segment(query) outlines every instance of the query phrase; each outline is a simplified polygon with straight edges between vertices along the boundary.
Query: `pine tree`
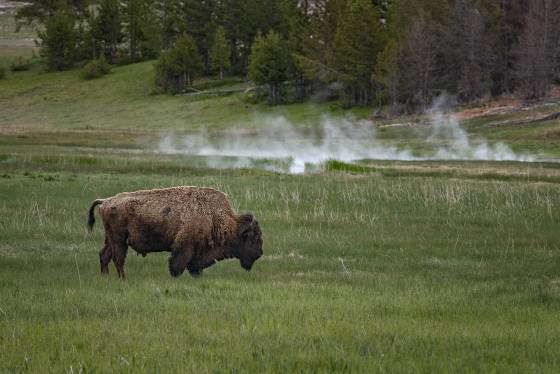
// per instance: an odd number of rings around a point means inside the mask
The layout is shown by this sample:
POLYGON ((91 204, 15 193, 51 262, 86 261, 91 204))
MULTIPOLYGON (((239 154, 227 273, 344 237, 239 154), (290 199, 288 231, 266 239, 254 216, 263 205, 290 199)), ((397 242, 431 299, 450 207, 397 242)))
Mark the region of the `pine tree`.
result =
POLYGON ((286 39, 289 37, 291 28, 290 17, 296 5, 295 0, 222 0, 218 2, 216 14, 220 24, 226 28, 226 33, 230 39, 230 45, 232 49, 231 57, 232 69, 236 74, 243 74, 247 72, 252 44, 258 34, 265 35, 272 30, 279 34, 282 38, 286 39))
POLYGON ((290 23, 291 23, 289 40, 294 52, 294 67, 296 91, 296 99, 301 102, 309 95, 313 88, 313 79, 312 75, 316 70, 317 63, 313 60, 317 58, 317 49, 313 48, 315 44, 313 39, 311 18, 312 12, 311 4, 309 0, 301 1, 299 6, 291 10, 290 23))
POLYGON ((181 0, 159 0, 154 3, 154 6, 158 15, 158 23, 160 27, 160 38, 163 49, 169 49, 180 34, 181 15, 180 6, 181 0))
POLYGON ((231 65, 229 60, 230 56, 230 48, 228 42, 226 38, 226 33, 224 28, 221 25, 216 31, 213 42, 212 47, 210 51, 210 61, 212 69, 219 72, 220 79, 223 79, 224 70, 229 69, 231 65))
POLYGON ((77 20, 82 21, 86 19, 88 15, 89 0, 28 0, 23 3, 23 7, 19 8, 16 14, 16 20, 18 25, 27 24, 46 24, 59 10, 63 10, 73 15, 77 20))
POLYGON ((209 61, 209 52, 212 41, 211 37, 214 33, 216 26, 214 18, 215 12, 215 0, 182 0, 179 29, 181 33, 190 35, 194 40, 199 49, 199 53, 204 64, 205 71, 208 71, 210 66, 209 61))
MULTIPOLYGON (((496 58, 493 70, 493 94, 498 95, 505 92, 511 93, 515 90, 516 80, 516 76, 515 67, 517 58, 515 48, 523 31, 525 21, 525 17, 528 11, 528 1, 524 0, 500 0, 496 23, 497 35, 496 45, 491 46, 496 53, 496 58)), ((486 0, 491 2, 494 0, 486 0)))
POLYGON ((518 59, 516 73, 519 84, 519 90, 522 96, 529 98, 538 98, 544 96, 548 91, 553 81, 555 67, 560 49, 560 4, 555 0, 531 0, 526 18, 525 28, 520 38, 517 48, 518 59))
POLYGON ((407 34, 402 41, 402 52, 400 56, 399 67, 399 94, 400 100, 406 107, 416 109, 420 108, 426 110, 430 105, 434 95, 440 93, 435 91, 438 73, 437 58, 438 30, 437 24, 431 23, 421 16, 412 23, 407 34))
POLYGON ((279 103, 281 98, 281 85, 285 80, 289 78, 292 62, 291 55, 286 42, 282 39, 278 33, 271 31, 264 37, 258 35, 253 44, 249 68, 249 77, 258 85, 267 85, 269 93, 269 103, 274 104, 279 103))
POLYGON ((390 39, 387 43, 384 49, 380 54, 372 77, 374 81, 380 89, 380 99, 388 98, 390 102, 392 111, 396 111, 398 106, 399 72, 399 48, 395 39, 390 39))
POLYGON ((200 55, 199 55, 197 46, 194 40, 191 36, 187 35, 178 39, 172 51, 174 59, 180 68, 184 76, 184 82, 186 87, 190 87, 195 76, 201 72, 203 68, 203 66, 200 55))
POLYGON ((446 0, 392 0, 386 14, 391 36, 401 40, 408 32, 412 23, 420 18, 433 25, 437 24, 441 25, 445 23, 449 14, 449 5, 450 1, 446 0))
POLYGON ((142 9, 144 0, 123 0, 123 12, 125 24, 125 33, 128 44, 129 54, 130 59, 133 61, 137 59, 138 47, 140 36, 142 9))
POLYGON ((155 57, 161 48, 160 27, 157 23, 158 19, 155 14, 155 4, 148 0, 123 0, 123 10, 126 42, 128 42, 129 56, 132 61, 140 60, 149 57, 155 57))
POLYGON ((477 6, 473 0, 457 0, 451 9, 449 20, 441 32, 442 36, 438 42, 438 47, 441 57, 439 63, 441 65, 439 87, 453 93, 457 93, 459 100, 467 102, 481 97, 487 92, 490 85, 491 64, 493 60, 486 29, 486 15, 484 9, 477 6))
POLYGON ((203 65, 193 38, 187 35, 182 37, 177 40, 173 48, 168 52, 162 54, 156 66, 156 83, 162 87, 167 91, 174 93, 183 90, 192 86, 192 80, 203 70, 203 65))
POLYGON ((313 7, 309 14, 313 38, 316 42, 315 48, 323 51, 322 62, 326 63, 327 57, 327 53, 332 50, 332 46, 334 41, 336 30, 346 6, 347 0, 318 0, 313 2, 313 7))
POLYGON ((142 59, 146 59, 157 58, 163 48, 162 31, 162 26, 157 10, 156 3, 150 1, 146 6, 146 11, 144 14, 143 24, 141 29, 142 31, 142 37, 140 41, 140 54, 142 59))
POLYGON ((388 34, 393 41, 394 45, 388 44, 380 57, 380 63, 375 70, 374 79, 384 90, 391 100, 393 109, 400 107, 407 109, 427 109, 434 95, 440 92, 438 85, 441 81, 441 52, 440 48, 442 27, 446 24, 449 15, 448 0, 392 0, 387 6, 383 16, 386 22, 388 34))
MULTIPOLYGON (((230 59, 231 65, 231 69, 234 74, 242 74, 246 73, 247 49, 246 41, 242 32, 242 26, 245 20, 246 14, 244 11, 243 1, 237 0, 223 0, 218 3, 216 12, 220 23, 226 30, 226 34, 229 39, 229 43, 231 50, 230 59)), ((250 46, 253 39, 248 40, 250 46)))
POLYGON ((371 102, 373 95, 371 81, 371 75, 374 69, 378 53, 382 50, 384 43, 384 34, 379 13, 373 6, 370 0, 350 0, 347 5, 339 22, 335 35, 330 63, 338 73, 338 79, 345 83, 350 103, 354 104, 365 105, 371 102))
POLYGON ((122 40, 122 24, 120 8, 120 2, 117 0, 103 0, 100 5, 98 14, 94 21, 92 32, 95 40, 102 43, 105 57, 108 63, 113 63, 114 55, 118 45, 122 40))
POLYGON ((78 34, 76 28, 76 19, 72 13, 65 7, 61 7, 59 10, 55 11, 51 17, 46 21, 44 31, 39 32, 39 36, 41 40, 41 55, 46 58, 47 66, 49 70, 64 70, 73 66, 76 61, 77 53, 77 48, 78 34))

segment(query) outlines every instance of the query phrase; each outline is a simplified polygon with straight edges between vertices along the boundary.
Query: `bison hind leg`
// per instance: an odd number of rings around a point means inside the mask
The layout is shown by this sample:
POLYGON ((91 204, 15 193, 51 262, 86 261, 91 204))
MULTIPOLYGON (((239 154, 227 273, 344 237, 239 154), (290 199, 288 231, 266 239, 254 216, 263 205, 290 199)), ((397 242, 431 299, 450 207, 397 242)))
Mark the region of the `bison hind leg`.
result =
POLYGON ((124 270, 128 247, 126 240, 118 237, 109 237, 110 247, 111 245, 112 259, 115 265, 119 278, 125 279, 125 272, 124 270))
POLYGON ((179 249, 180 250, 174 250, 170 256, 168 262, 169 270, 170 274, 174 277, 178 277, 183 273, 187 266, 192 256, 192 251, 179 249))
POLYGON ((101 273, 104 274, 108 274, 108 266, 111 260, 112 256, 112 251, 107 237, 106 236, 104 246, 100 252, 99 256, 100 258, 100 263, 101 273))

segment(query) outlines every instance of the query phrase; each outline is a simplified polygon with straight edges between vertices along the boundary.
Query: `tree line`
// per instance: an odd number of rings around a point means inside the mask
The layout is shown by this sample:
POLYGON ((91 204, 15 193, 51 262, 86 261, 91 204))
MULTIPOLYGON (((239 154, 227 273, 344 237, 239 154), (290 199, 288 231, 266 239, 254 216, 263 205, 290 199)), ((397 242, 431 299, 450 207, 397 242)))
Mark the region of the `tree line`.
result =
POLYGON ((465 103, 503 94, 514 94, 530 99, 542 97, 560 80, 560 1, 554 0, 154 0, 102 0, 93 2, 85 0, 33 0, 17 13, 18 22, 38 24, 42 50, 49 68, 55 70, 67 69, 82 61, 103 57, 110 63, 125 63, 158 58, 156 68, 158 85, 169 91, 179 91, 189 87, 195 77, 203 74, 246 75, 259 86, 258 92, 274 103, 295 101, 340 99, 349 105, 388 105, 395 111, 425 109, 436 95, 446 92, 465 103))

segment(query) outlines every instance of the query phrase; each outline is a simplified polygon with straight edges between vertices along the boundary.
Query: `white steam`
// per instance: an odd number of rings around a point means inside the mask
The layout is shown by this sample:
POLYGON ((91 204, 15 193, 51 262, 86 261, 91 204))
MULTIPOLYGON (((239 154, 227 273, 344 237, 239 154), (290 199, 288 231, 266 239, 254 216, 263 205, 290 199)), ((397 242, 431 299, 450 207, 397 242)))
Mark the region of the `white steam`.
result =
POLYGON ((312 130, 299 129, 283 117, 262 118, 259 122, 263 125, 251 133, 231 133, 223 134, 219 137, 212 137, 204 133, 180 136, 167 135, 159 144, 159 152, 167 154, 181 154, 204 157, 207 166, 222 168, 256 167, 293 173, 300 173, 311 167, 330 159, 348 162, 359 160, 401 160, 405 161, 428 160, 453 160, 536 161, 533 156, 516 154, 504 143, 489 144, 484 140, 471 141, 467 133, 453 116, 445 116, 438 112, 433 115, 432 125, 427 125, 421 140, 424 149, 421 154, 408 148, 400 149, 378 138, 376 128, 372 122, 360 120, 324 118, 318 127, 312 130))
POLYGON ((431 147, 435 152, 429 157, 419 159, 442 160, 470 160, 493 161, 513 161, 532 162, 536 160, 534 156, 523 154, 518 154, 511 150, 506 144, 500 142, 490 145, 485 139, 478 139, 476 143, 471 141, 467 133, 459 124, 458 120, 453 115, 445 116, 440 113, 435 113, 431 126, 431 133, 427 141, 438 146, 431 147))

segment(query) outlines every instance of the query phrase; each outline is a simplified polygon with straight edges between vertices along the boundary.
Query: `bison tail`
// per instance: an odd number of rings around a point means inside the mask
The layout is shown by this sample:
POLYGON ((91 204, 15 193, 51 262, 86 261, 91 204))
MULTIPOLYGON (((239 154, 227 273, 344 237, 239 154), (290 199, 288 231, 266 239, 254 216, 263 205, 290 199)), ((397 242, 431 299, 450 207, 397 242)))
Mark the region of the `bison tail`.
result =
POLYGON ((95 221, 94 212, 94 208, 98 205, 104 202, 104 200, 100 199, 98 199, 94 201, 93 200, 92 204, 89 209, 88 220, 87 224, 89 231, 92 231, 95 221))

